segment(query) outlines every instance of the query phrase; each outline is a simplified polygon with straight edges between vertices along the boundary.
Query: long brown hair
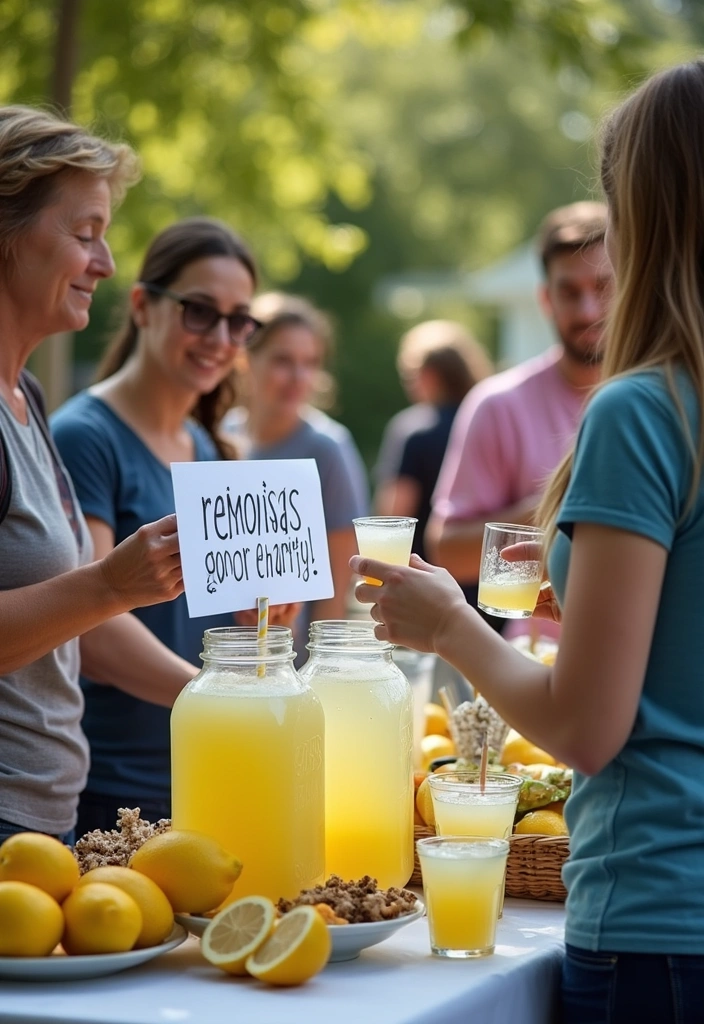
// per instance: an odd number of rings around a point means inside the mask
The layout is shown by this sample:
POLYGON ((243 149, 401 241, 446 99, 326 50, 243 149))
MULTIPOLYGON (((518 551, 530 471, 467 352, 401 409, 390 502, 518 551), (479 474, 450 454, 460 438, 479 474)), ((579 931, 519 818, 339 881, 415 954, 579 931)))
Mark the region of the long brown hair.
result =
MULTIPOLYGON (((139 281, 167 288, 189 264, 206 257, 223 256, 236 259, 247 269, 256 287, 258 274, 253 257, 246 245, 225 223, 206 217, 193 217, 182 220, 160 232, 150 244, 139 273, 139 281)), ((219 433, 219 425, 224 415, 234 404, 236 395, 235 372, 229 375, 212 391, 201 396, 191 414, 209 433, 222 459, 237 458, 236 448, 219 433)), ((128 307, 123 325, 108 345, 98 369, 96 379, 103 380, 117 372, 135 351, 140 333, 128 307)))
MULTIPOLYGON (((645 369, 661 368, 683 421, 686 438, 693 457, 694 470, 688 505, 693 501, 699 486, 704 455, 704 416, 700 416, 699 437, 692 438, 673 376, 677 365, 686 369, 704 410, 704 61, 697 60, 659 73, 646 82, 609 117, 603 128, 601 178, 611 217, 616 286, 607 329, 603 369, 604 381, 645 369)), ((549 483, 538 513, 548 532, 548 541, 554 533, 557 514, 571 475, 573 451, 566 456, 549 483)))

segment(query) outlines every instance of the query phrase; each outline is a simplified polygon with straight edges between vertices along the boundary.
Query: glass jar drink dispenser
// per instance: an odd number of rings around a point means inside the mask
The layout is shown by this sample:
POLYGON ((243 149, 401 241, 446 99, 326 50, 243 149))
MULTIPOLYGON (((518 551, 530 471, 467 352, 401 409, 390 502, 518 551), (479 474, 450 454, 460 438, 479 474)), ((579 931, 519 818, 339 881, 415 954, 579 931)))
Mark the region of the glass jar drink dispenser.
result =
POLYGON ((275 900, 295 897, 301 889, 320 883, 324 877, 324 717, 320 700, 293 668, 294 651, 291 630, 272 626, 264 643, 258 643, 256 629, 244 627, 223 627, 204 632, 203 670, 181 692, 174 705, 171 718, 172 754, 172 827, 208 833, 244 863, 236 888, 238 895, 263 895, 275 900))
POLYGON ((412 750, 413 738, 412 693, 407 679, 392 660, 392 645, 375 639, 373 621, 317 621, 310 626, 309 659, 299 674, 318 696, 325 712, 326 874, 338 874, 346 880, 372 875, 382 887, 406 885, 413 871, 413 781, 412 750))

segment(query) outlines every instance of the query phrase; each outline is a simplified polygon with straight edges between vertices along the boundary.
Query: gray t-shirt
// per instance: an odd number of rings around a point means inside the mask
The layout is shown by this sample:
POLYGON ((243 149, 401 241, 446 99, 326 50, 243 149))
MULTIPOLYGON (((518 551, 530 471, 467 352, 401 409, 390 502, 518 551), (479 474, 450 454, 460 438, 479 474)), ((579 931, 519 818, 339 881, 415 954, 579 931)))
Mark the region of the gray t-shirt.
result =
MULTIPOLYGON (((78 797, 85 784, 88 765, 88 746, 80 727, 84 703, 78 683, 79 665, 79 641, 75 638, 33 662, 0 678, 0 817, 32 830, 61 834, 71 830, 75 823, 78 797)), ((28 426, 19 423, 0 398, 0 428, 7 448, 12 479, 12 495, 7 515, 0 525, 0 590, 10 590, 46 580, 92 560, 92 543, 66 472, 58 471, 40 428, 30 411, 28 426)))
POLYGON ((328 531, 350 527, 353 518, 368 514, 369 496, 365 470, 362 459, 348 429, 317 409, 306 409, 298 427, 282 441, 267 445, 252 444, 247 433, 247 416, 244 410, 235 408, 225 417, 222 427, 234 440, 242 457, 252 460, 315 459, 320 477, 326 525, 328 531))

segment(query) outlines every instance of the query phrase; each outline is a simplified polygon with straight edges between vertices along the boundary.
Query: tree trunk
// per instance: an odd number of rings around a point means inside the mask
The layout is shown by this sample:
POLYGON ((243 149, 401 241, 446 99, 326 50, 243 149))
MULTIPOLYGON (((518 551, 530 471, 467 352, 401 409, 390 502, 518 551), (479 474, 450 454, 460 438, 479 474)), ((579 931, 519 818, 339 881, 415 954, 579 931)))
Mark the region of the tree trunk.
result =
POLYGON ((78 62, 78 23, 80 14, 81 0, 58 0, 57 4, 58 12, 56 41, 52 81, 51 100, 67 115, 71 112, 72 90, 78 62))
MULTIPOLYGON (((50 93, 51 102, 63 115, 70 116, 73 84, 78 64, 78 28, 81 0, 57 0, 57 30, 50 93)), ((63 332, 47 338, 36 352, 32 361, 34 370, 41 382, 46 396, 48 410, 52 411, 68 398, 71 392, 71 370, 73 358, 73 333, 63 332)))

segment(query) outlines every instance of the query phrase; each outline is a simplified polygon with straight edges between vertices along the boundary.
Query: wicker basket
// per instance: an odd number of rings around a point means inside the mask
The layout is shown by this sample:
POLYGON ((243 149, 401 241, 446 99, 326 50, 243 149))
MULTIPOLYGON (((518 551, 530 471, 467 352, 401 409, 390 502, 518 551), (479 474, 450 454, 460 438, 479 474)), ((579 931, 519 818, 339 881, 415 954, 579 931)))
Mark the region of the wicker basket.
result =
POLYGON ((532 834, 515 834, 510 837, 510 847, 508 860, 505 891, 507 896, 541 900, 564 901, 566 897, 566 891, 561 878, 561 869, 569 854, 569 837, 554 837, 532 834))
POLYGON ((436 829, 425 825, 414 824, 414 867, 412 876, 407 884, 418 887, 422 887, 422 875, 417 851, 415 844, 416 840, 436 836, 436 829))
MULTIPOLYGON (((506 880, 506 896, 560 902, 566 899, 566 891, 561 878, 561 869, 569 854, 569 839, 565 837, 552 837, 534 834, 522 835, 511 835, 506 880)), ((422 877, 417 852, 414 848, 414 870, 408 885, 422 887, 422 877)), ((434 828, 415 824, 414 829, 414 840, 436 835, 434 828)))

